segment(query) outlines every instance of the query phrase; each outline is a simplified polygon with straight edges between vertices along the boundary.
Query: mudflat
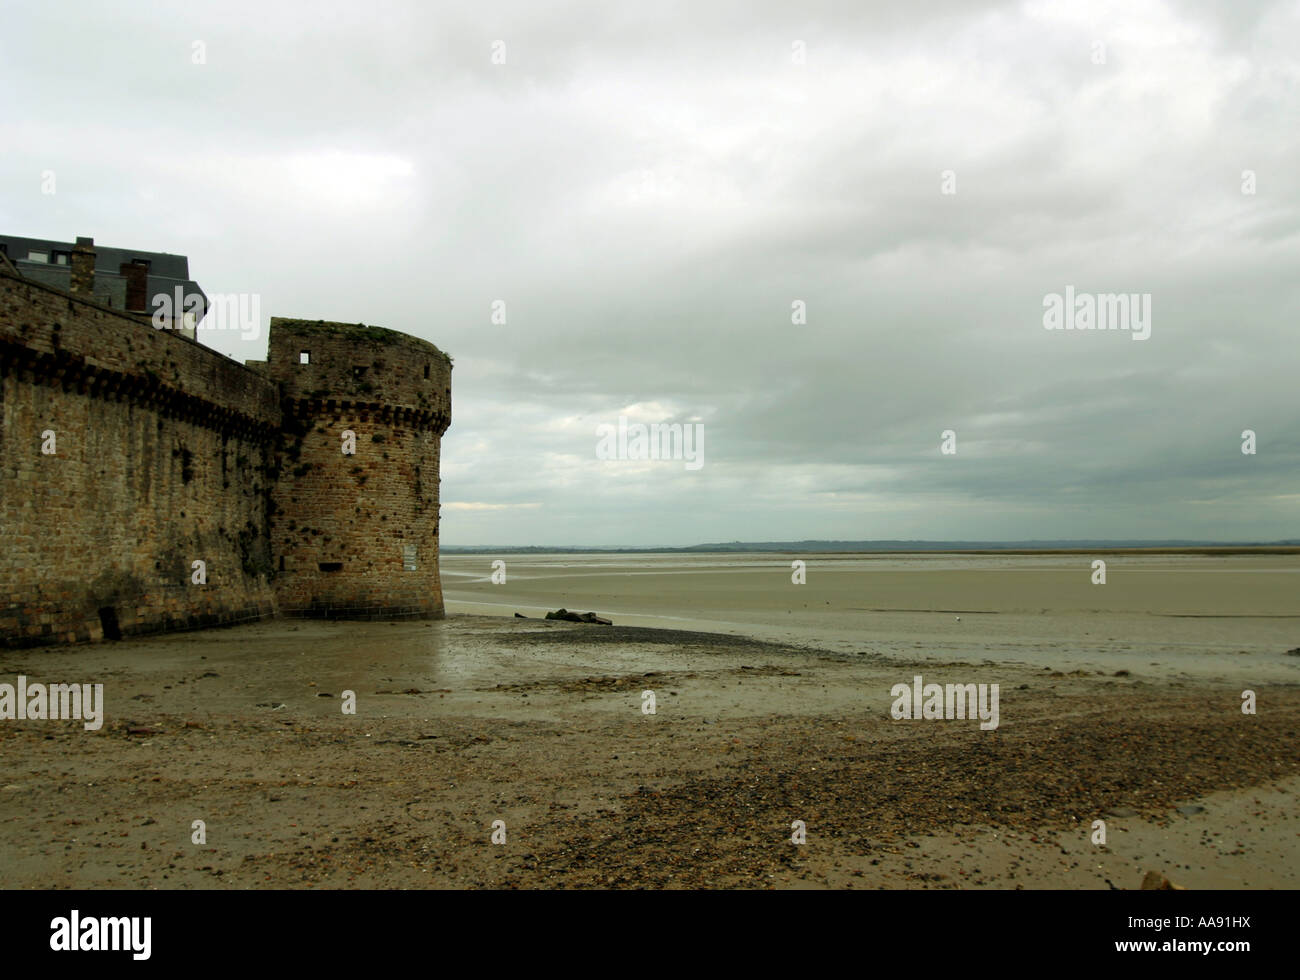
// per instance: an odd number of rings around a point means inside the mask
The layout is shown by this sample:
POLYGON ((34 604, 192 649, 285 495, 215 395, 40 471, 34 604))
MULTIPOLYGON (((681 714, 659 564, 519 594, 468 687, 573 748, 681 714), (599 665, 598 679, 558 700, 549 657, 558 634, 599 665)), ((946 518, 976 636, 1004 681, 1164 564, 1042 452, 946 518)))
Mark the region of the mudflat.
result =
POLYGON ((540 615, 559 606, 611 616, 620 624, 699 629, 845 652, 869 651, 910 660, 966 660, 1094 670, 1141 669, 1143 673, 1250 683, 1300 681, 1300 659, 1286 653, 1300 647, 1300 549, 1266 549, 1252 553, 1131 553, 983 554, 503 555, 505 583, 492 583, 492 555, 455 555, 442 558, 443 585, 449 612, 540 615), (805 562, 803 586, 792 584, 797 559, 805 562), (1096 560, 1105 561, 1105 584, 1094 584, 1096 560))
MULTIPOLYGON (((992 661, 994 639, 981 640, 977 659, 933 647, 914 658, 861 641, 855 649, 692 631, 454 615, 441 622, 365 623, 271 622, 229 629, 55 650, 6 651, 0 659, 0 681, 103 683, 106 715, 98 732, 73 721, 0 721, 0 883, 9 888, 510 887, 1008 887, 1137 888, 1148 869, 1190 888, 1296 887, 1300 864, 1300 692, 1284 652, 1268 653, 1268 632, 1253 633, 1219 670, 1185 672, 1142 664, 1147 648, 1125 668, 1079 667, 1063 641, 1053 656, 1048 626, 1031 643, 1039 662, 992 661), (999 726, 984 731, 976 718, 895 718, 893 688, 923 683, 1000 685, 999 726), (1253 680, 1233 666, 1253 657, 1291 680, 1253 680), (1256 691, 1257 713, 1242 714, 1242 690, 1256 691), (355 695, 356 714, 343 713, 347 691, 355 695)), ((612 610, 583 598, 570 607, 612 610)), ((1009 646, 1028 661, 1026 640, 1009 646)))

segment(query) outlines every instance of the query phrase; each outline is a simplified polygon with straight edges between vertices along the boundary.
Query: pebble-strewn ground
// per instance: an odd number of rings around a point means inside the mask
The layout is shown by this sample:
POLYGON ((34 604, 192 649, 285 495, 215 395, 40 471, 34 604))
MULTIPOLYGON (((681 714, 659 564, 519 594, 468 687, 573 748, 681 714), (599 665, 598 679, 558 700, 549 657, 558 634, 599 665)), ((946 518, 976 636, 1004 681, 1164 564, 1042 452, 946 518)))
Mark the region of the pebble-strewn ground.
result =
POLYGON ((0 681, 104 682, 109 713, 102 730, 86 733, 76 722, 0 721, 0 882, 6 887, 1110 887, 1137 887, 1148 868, 1190 887, 1297 887, 1300 864, 1300 686, 1258 687, 1259 714, 1242 715, 1240 687, 1107 675, 927 662, 915 669, 870 654, 834 655, 704 634, 456 616, 444 623, 368 624, 278 623, 109 645, 0 656, 0 681), (973 721, 894 721, 889 688, 919 672, 937 682, 1000 684, 1000 727, 986 732, 973 721), (343 690, 357 692, 357 715, 340 711, 343 690), (795 820, 806 824, 806 844, 790 843, 795 820), (655 691, 656 714, 641 712, 644 690, 655 691), (1105 820, 1106 846, 1091 843, 1097 819, 1105 820), (194 820, 205 822, 206 844, 192 843, 194 820), (496 820, 505 821, 505 844, 491 843, 496 820))

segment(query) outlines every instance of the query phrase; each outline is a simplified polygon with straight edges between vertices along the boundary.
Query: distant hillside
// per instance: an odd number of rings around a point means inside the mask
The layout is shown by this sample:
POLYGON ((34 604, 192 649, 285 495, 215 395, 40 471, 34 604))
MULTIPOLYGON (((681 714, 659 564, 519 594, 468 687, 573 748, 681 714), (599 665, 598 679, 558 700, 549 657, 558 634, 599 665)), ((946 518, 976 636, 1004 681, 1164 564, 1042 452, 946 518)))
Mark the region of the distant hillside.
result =
POLYGON ((826 540, 708 543, 682 547, 656 547, 526 546, 511 545, 477 546, 441 546, 441 554, 524 553, 551 554, 574 553, 739 553, 755 552, 826 553, 859 553, 882 552, 894 553, 1020 551, 1059 551, 1135 549, 1158 550, 1263 548, 1300 549, 1300 539, 1271 542, 1219 542, 1175 539, 1167 540, 1104 540, 1066 539, 1020 541, 826 540))

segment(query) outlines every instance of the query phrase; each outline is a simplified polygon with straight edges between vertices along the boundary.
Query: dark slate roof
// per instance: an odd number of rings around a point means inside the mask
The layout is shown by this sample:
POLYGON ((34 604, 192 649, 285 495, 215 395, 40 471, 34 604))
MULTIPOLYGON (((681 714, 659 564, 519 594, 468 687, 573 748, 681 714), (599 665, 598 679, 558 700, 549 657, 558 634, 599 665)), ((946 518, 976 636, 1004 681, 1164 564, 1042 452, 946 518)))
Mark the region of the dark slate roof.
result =
MULTIPOLYGON (((189 278, 188 257, 181 255, 118 248, 96 244, 94 300, 119 309, 125 308, 125 279, 120 272, 120 265, 140 259, 149 261, 147 288, 150 312, 156 308, 154 300, 160 293, 174 298, 176 286, 182 287, 183 295, 198 294, 203 297, 203 313, 209 308, 207 297, 197 283, 189 278)), ((54 264, 54 252, 72 252, 75 243, 12 236, 0 234, 0 242, 18 271, 27 278, 64 289, 70 285, 70 266, 54 264), (45 252, 52 260, 47 263, 27 261, 27 254, 32 250, 45 252)))

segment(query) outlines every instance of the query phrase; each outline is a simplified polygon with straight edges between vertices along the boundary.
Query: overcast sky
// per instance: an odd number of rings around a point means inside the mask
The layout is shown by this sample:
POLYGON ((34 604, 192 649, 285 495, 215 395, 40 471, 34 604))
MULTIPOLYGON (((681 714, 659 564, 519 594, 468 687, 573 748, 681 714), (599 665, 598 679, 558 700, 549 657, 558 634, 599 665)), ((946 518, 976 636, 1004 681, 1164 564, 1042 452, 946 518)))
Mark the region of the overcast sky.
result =
POLYGON ((783 2, 251 3, 8 4, 0 44, 0 232, 187 254, 205 292, 260 294, 263 329, 256 341, 204 330, 202 340, 236 358, 263 358, 270 315, 380 324, 433 341, 453 356, 453 423, 442 444, 443 543, 680 545, 719 540, 1133 538, 1276 539, 1300 536, 1300 3, 783 2), (1044 298, 1070 286, 1078 292, 1151 294, 1151 333, 1044 330, 1044 298), (702 423, 704 464, 597 458, 597 425, 629 421, 702 423), (1242 454, 1242 430, 1256 432, 1257 453, 1242 454), (956 453, 941 452, 943 430, 955 432, 956 453), (794 302, 806 303, 806 323, 791 322, 794 302))

